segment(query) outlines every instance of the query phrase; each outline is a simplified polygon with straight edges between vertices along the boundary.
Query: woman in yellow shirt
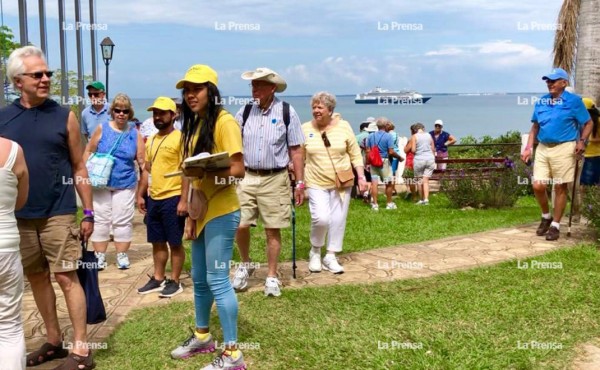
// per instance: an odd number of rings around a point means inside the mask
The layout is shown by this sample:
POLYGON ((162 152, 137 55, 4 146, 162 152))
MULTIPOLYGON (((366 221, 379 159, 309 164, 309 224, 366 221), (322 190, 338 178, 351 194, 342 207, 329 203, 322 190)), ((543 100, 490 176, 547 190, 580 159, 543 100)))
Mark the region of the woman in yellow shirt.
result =
POLYGON ((583 98, 584 105, 590 114, 593 124, 592 132, 589 138, 589 140, 584 153, 585 160, 584 162, 580 179, 580 185, 585 186, 596 185, 600 185, 600 133, 598 132, 598 128, 600 121, 600 113, 593 100, 589 98, 583 98))
POLYGON ((337 187, 336 178, 341 172, 351 170, 353 166, 359 178, 358 182, 360 193, 364 192, 367 186, 364 174, 364 166, 361 152, 349 123, 338 118, 331 118, 337 102, 335 96, 326 92, 319 92, 313 96, 311 101, 313 120, 302 124, 303 132, 306 140, 304 144, 305 160, 305 181, 308 192, 311 217, 311 227, 310 238, 312 247, 309 256, 309 271, 314 272, 320 272, 322 268, 335 273, 343 273, 343 267, 338 263, 335 253, 342 251, 342 247, 351 191, 354 181, 348 181, 347 187, 337 187), (321 249, 325 244, 325 238, 328 233, 327 253, 321 264, 321 249))
POLYGON ((223 332, 225 349, 214 361, 202 369, 246 369, 242 354, 237 348, 237 328, 238 302, 229 280, 229 270, 235 234, 240 220, 240 208, 234 184, 244 178, 245 172, 242 151, 242 141, 240 128, 235 118, 220 106, 221 97, 217 87, 218 79, 216 72, 207 65, 194 65, 188 70, 183 79, 176 84, 176 88, 183 89, 183 111, 182 144, 185 158, 204 152, 213 153, 228 152, 230 157, 230 167, 216 171, 186 170, 185 175, 193 179, 193 188, 202 190, 208 200, 208 210, 204 218, 195 222, 195 238, 192 242, 192 277, 194 288, 195 322, 196 329, 183 344, 171 352, 172 358, 186 358, 199 353, 213 352, 216 347, 209 331, 209 318, 212 305, 215 300, 223 332))

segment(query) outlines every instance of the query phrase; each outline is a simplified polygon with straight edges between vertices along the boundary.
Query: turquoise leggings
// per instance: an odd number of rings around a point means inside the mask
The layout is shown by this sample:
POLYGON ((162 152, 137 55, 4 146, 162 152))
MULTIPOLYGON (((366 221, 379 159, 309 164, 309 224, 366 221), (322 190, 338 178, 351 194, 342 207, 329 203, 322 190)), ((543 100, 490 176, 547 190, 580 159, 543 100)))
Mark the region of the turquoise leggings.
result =
POLYGON ((215 218, 208 222, 198 238, 192 242, 192 278, 194 286, 194 296, 196 328, 208 328, 211 308, 214 300, 216 301, 217 309, 223 332, 225 345, 237 343, 237 327, 238 305, 237 298, 229 280, 230 262, 232 257, 233 245, 236 232, 240 219, 240 210, 215 218))

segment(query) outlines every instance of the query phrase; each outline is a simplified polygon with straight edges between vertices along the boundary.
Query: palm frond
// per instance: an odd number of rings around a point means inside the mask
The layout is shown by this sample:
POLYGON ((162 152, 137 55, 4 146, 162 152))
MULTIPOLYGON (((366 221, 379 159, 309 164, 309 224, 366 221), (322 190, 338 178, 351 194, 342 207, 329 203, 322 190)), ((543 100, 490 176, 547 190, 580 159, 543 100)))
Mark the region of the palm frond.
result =
POLYGON ((581 0, 564 0, 558 18, 558 25, 555 35, 553 51, 554 58, 553 63, 554 67, 558 67, 562 68, 570 74, 575 70, 575 60, 577 45, 577 21, 581 4, 581 0))

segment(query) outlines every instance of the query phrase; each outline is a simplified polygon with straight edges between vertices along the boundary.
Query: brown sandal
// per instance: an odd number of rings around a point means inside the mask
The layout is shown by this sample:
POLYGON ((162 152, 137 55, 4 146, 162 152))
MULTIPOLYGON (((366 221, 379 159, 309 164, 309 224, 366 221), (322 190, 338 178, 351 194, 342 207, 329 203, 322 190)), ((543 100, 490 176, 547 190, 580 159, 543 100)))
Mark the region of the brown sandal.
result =
POLYGON ((64 349, 61 341, 59 345, 55 346, 49 343, 43 344, 38 350, 28 354, 26 359, 27 367, 36 366, 51 360, 63 358, 68 356, 68 350, 64 349))
POLYGON ((96 367, 95 361, 94 363, 93 358, 91 350, 87 356, 82 356, 72 353, 69 354, 65 362, 59 366, 53 369, 56 370, 90 370, 96 367))

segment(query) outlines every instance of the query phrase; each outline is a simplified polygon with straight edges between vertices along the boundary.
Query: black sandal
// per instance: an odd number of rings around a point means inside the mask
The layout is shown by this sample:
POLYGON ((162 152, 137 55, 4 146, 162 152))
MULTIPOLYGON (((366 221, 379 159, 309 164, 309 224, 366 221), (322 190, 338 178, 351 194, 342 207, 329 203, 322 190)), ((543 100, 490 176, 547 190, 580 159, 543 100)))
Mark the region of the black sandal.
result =
POLYGON ((93 359, 91 351, 90 351, 87 356, 81 356, 74 353, 69 354, 65 362, 59 366, 53 369, 56 370, 90 370, 95 369, 96 365, 93 359))
POLYGON ((68 350, 64 349, 61 342, 57 347, 49 343, 43 344, 38 350, 33 352, 28 355, 26 361, 27 367, 36 366, 51 360, 67 357, 69 353, 68 350))

